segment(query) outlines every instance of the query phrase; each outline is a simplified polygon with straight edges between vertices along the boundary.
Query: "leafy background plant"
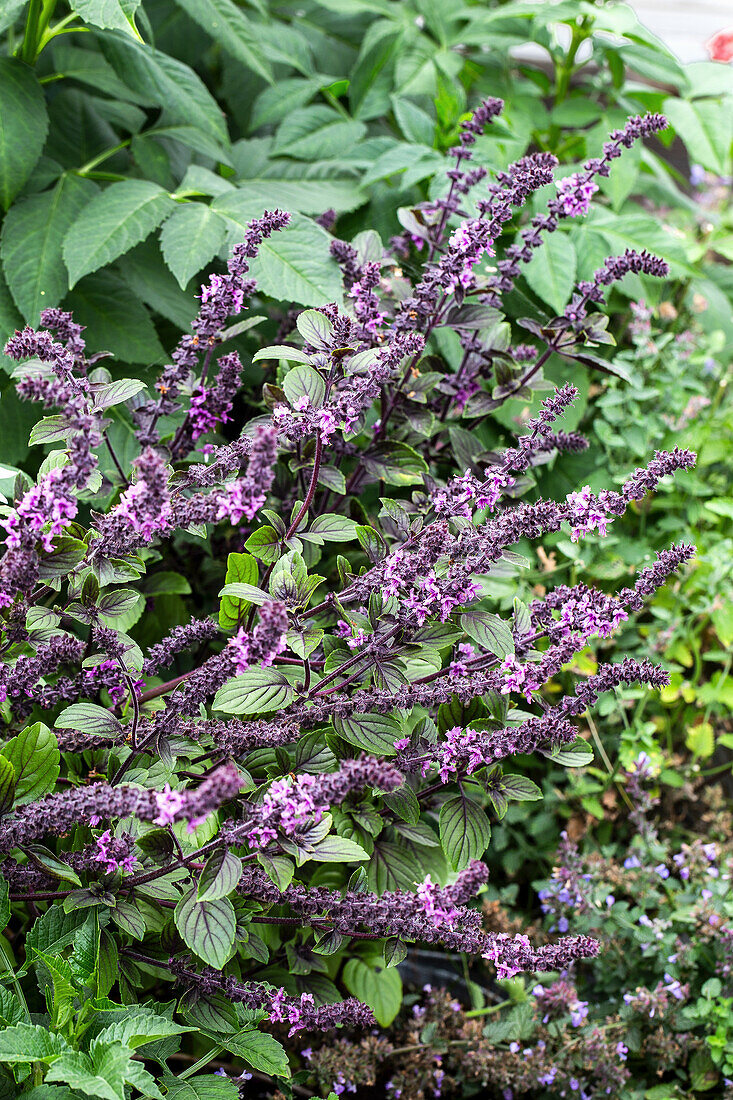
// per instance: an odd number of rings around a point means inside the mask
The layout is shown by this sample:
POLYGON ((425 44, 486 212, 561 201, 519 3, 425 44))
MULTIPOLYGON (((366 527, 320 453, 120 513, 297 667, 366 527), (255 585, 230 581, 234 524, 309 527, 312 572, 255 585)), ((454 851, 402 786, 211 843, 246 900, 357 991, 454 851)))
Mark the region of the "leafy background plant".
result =
MULTIPOLYGON (((628 473, 651 449, 677 442, 698 452, 698 465, 615 527, 610 538, 592 549, 551 537, 532 561, 525 588, 588 576, 603 584, 620 581, 648 553, 679 537, 698 544, 697 566, 656 599, 642 620, 642 635, 672 668, 672 683, 657 701, 625 688, 601 708, 588 737, 603 747, 592 767, 567 771, 536 760, 522 763, 546 796, 542 810, 529 817, 516 805, 494 827, 488 861, 516 878, 517 897, 533 911, 532 880, 548 872, 561 827, 603 844, 624 843, 624 774, 642 750, 654 760, 665 810, 693 826, 705 778, 730 773, 731 644, 729 451, 724 443, 733 426, 728 391, 731 340, 731 225, 725 181, 731 174, 731 72, 709 63, 682 67, 624 5, 436 3, 366 0, 308 3, 79 2, 7 5, 0 22, 6 45, 0 66, 2 207, 0 322, 3 337, 56 303, 73 310, 92 353, 110 351, 112 376, 152 380, 193 315, 203 271, 226 256, 248 220, 275 204, 296 212, 291 226, 271 241, 254 263, 264 320, 232 342, 248 365, 257 346, 274 342, 290 308, 342 299, 341 277, 318 217, 333 207, 339 238, 376 230, 384 242, 406 226, 417 203, 442 193, 445 157, 467 108, 487 93, 505 98, 505 115, 476 145, 476 163, 500 169, 530 149, 552 150, 568 173, 598 151, 608 131, 638 110, 664 111, 672 128, 629 154, 623 171, 602 182, 602 196, 586 223, 566 222, 548 239, 505 304, 509 319, 563 310, 575 278, 587 278, 608 252, 644 246, 669 260, 672 276, 663 284, 629 275, 604 306, 622 348, 612 360, 624 377, 592 376, 566 362, 550 361, 548 377, 572 380, 582 391, 572 419, 592 440, 589 450, 541 470, 538 489, 550 497, 587 481, 594 489, 628 473), (633 335, 632 301, 649 307, 653 349, 633 335), (676 427, 693 397, 707 401, 682 427, 676 427)), ((248 583, 246 574, 225 576, 224 559, 236 542, 213 547, 182 536, 150 577, 123 624, 143 647, 205 607, 224 581, 248 583)), ((36 475, 40 459, 27 442, 36 413, 16 398, 6 359, 0 409, 4 491, 9 492, 18 469, 36 475)), ((536 406, 524 399, 507 403, 483 427, 485 447, 503 443, 536 406)), ((126 467, 137 452, 129 411, 113 407, 110 435, 126 467)), ((262 375, 248 366, 237 416, 245 419, 259 398, 262 375)), ((619 655, 634 650, 639 637, 629 628, 615 642, 619 655)), ((448 337, 434 349, 444 366, 455 361, 448 337)), ((358 966, 349 964, 354 993, 361 988, 358 966)), ((112 459, 102 456, 104 474, 115 477, 112 459)), ((513 222, 500 243, 510 245, 517 227, 513 222)), ((591 654, 577 668, 594 671, 591 654)))

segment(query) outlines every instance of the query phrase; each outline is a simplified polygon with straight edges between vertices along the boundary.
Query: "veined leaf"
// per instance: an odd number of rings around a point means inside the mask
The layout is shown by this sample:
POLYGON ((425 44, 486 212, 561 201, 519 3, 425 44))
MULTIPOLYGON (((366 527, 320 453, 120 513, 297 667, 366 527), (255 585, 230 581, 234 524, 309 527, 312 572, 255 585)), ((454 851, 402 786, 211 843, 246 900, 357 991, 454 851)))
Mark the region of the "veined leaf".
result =
POLYGON ((65 235, 63 246, 63 256, 69 272, 69 286, 73 287, 83 276, 115 260, 147 237, 175 207, 174 202, 163 188, 147 180, 125 180, 110 185, 89 203, 65 235))
POLYGON ((62 246, 65 235, 98 190, 92 181, 72 175, 63 175, 53 189, 29 197, 13 205, 5 217, 0 248, 5 273, 13 299, 27 322, 32 325, 38 325, 40 310, 57 306, 68 290, 62 260, 62 246))
POLYGON ((161 228, 160 241, 161 249, 166 263, 183 290, 191 278, 210 262, 221 249, 226 233, 226 222, 208 206, 202 203, 191 202, 179 206, 166 220, 161 228))
POLYGON ((2 108, 0 115, 0 205, 7 210, 15 197, 22 189, 41 154, 48 129, 48 117, 43 90, 33 69, 15 58, 4 57, 0 59, 0 101, 2 108))
POLYGON ((195 888, 181 899, 174 912, 174 920, 177 928, 187 946, 208 965, 221 969, 232 955, 234 948, 236 921, 234 909, 229 899, 224 898, 208 901, 197 901, 195 888))

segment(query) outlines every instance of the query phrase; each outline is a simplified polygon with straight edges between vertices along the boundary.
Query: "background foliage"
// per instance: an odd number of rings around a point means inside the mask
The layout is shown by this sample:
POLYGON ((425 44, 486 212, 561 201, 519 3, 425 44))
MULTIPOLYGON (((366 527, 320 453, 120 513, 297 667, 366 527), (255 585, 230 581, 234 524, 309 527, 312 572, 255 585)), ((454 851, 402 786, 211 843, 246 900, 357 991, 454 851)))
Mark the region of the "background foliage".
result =
MULTIPOLYGON (((573 381, 582 391, 572 419, 592 440, 588 451, 541 470, 538 489, 550 497, 587 482, 595 489, 625 475, 651 450, 677 444, 698 451, 698 465, 617 525, 607 541, 581 549, 561 537, 547 539, 524 581, 528 598, 534 587, 584 577, 619 584, 647 553, 681 538, 698 544, 696 565, 644 612, 641 637, 673 671, 660 701, 623 689, 604 705, 588 735, 599 749, 593 766, 568 772, 534 760, 525 767, 546 794, 542 810, 530 816, 512 805, 494 830, 488 859, 515 879, 514 903, 525 912, 537 912, 532 882, 548 875, 563 826, 590 845, 623 846, 629 837, 623 798, 626 774, 642 750, 652 762, 663 810, 676 827, 696 829, 705 795, 701 777, 729 777, 731 754, 733 606, 729 595, 733 533, 729 481, 732 412, 729 399, 733 234, 728 198, 731 167, 733 80, 729 67, 705 63, 682 67, 623 4, 450 4, 434 0, 337 0, 236 4, 230 0, 78 0, 74 4, 10 0, 0 17, 5 46, 0 63, 0 202, 4 211, 0 247, 0 337, 56 303, 74 311, 92 352, 111 351, 113 376, 153 380, 180 330, 192 320, 203 271, 226 256, 248 220, 274 204, 295 212, 292 226, 271 240, 252 266, 262 297, 262 326, 235 339, 246 365, 259 344, 273 342, 291 307, 342 300, 341 278, 319 216, 333 208, 336 235, 350 241, 368 229, 388 238, 409 225, 414 204, 442 193, 446 152, 468 107, 485 94, 505 98, 505 114, 476 145, 476 161, 496 171, 531 149, 554 151, 568 173, 598 151, 608 131, 634 112, 663 110, 672 126, 656 140, 628 152, 623 171, 612 174, 586 222, 566 221, 537 254, 506 304, 510 318, 562 311, 576 278, 587 278, 609 251, 646 247, 669 260, 672 276, 662 284, 629 275, 605 306, 620 344, 613 357, 618 376, 593 375, 560 361, 548 363, 548 377, 573 381), (651 314, 637 330, 642 300, 651 314)), ((126 629, 144 646, 208 604, 223 582, 227 545, 190 552, 184 536, 126 621, 126 629)), ((40 459, 28 442, 35 411, 17 399, 5 360, 0 409, 2 489, 9 491, 18 468, 35 475, 40 459)), ((502 444, 536 406, 515 400, 482 426, 484 447, 502 444)), ((122 408, 112 410, 111 438, 126 465, 137 453, 130 416, 122 408)), ((260 399, 261 370, 248 366, 239 419, 260 399)), ((634 651, 639 635, 630 627, 615 638, 616 656, 634 651)), ((467 985, 474 1011, 485 1009, 475 972, 467 985)), ((453 366, 457 349, 439 335, 436 353, 453 366)), ((591 654, 578 670, 593 672, 591 654)), ((703 1088, 687 1078, 680 1089, 703 1088)))

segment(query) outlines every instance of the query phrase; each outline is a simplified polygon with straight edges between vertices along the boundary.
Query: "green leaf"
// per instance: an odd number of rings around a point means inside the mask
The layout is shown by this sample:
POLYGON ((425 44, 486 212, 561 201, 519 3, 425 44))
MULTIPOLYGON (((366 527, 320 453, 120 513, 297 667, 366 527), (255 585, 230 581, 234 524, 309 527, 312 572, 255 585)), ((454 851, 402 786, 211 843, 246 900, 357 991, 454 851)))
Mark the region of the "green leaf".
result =
POLYGON ((461 615, 461 625, 470 638, 478 644, 481 650, 503 658, 515 651, 513 635, 509 623, 503 620, 497 615, 482 611, 470 611, 461 615))
POLYGON ((98 736, 113 736, 121 732, 122 725, 112 712, 96 704, 85 702, 72 705, 64 710, 56 720, 55 727, 61 729, 72 729, 98 736))
POLYGON ((28 845, 26 850, 32 857, 32 861, 49 875, 64 882, 70 882, 77 886, 81 886, 81 881, 75 870, 68 864, 59 859, 53 852, 39 844, 28 845))
POLYGON ((202 81, 190 67, 159 49, 153 49, 147 44, 142 45, 130 37, 108 32, 102 32, 95 36, 108 60, 121 80, 147 104, 161 108, 163 122, 195 127, 228 147, 229 141, 223 112, 202 81))
POLYGON ((231 714, 251 714, 264 713, 281 709, 288 705, 294 696, 294 690, 286 678, 274 668, 263 667, 250 669, 226 683, 216 694, 213 704, 214 709, 231 714))
POLYGON ((568 746, 560 747, 549 750, 538 749, 540 753, 552 762, 567 767, 583 767, 593 760, 593 752, 589 745, 581 737, 568 746))
POLYGON ((356 998, 370 1007, 380 1025, 386 1027, 394 1020, 402 1005, 402 982, 399 972, 394 968, 374 969, 360 959, 352 958, 347 961, 343 971, 343 981, 345 986, 356 998))
POLYGON ((68 1084, 83 1095, 97 1097, 103 1100, 125 1100, 125 1075, 131 1056, 131 1050, 119 1043, 106 1044, 95 1038, 91 1043, 88 1053, 80 1051, 67 1051, 52 1063, 46 1077, 46 1081, 60 1081, 68 1084))
POLYGON ((214 900, 225 897, 234 891, 242 875, 242 861, 237 856, 222 848, 214 851, 208 859, 201 873, 198 884, 197 895, 198 901, 205 901, 214 900))
POLYGON ((294 110, 287 115, 277 130, 272 149, 273 156, 283 155, 296 156, 300 159, 311 161, 337 159, 355 145, 366 133, 366 126, 361 122, 346 118, 329 106, 320 104, 294 110))
POLYGON ((86 557, 87 548, 84 542, 69 536, 60 536, 55 539, 53 552, 42 552, 38 574, 40 578, 46 580, 67 574, 86 557))
POLYGON ((272 526, 266 525, 253 532, 245 543, 245 548, 251 552, 255 557, 267 564, 274 564, 280 554, 280 537, 272 526))
POLYGON ((221 249, 226 235, 226 222, 207 205, 196 202, 190 202, 179 206, 166 220, 161 228, 160 241, 161 251, 168 267, 176 278, 181 288, 185 289, 190 279, 206 266, 221 249))
POLYGON ((99 386, 95 385, 92 389, 94 408, 98 410, 113 407, 129 400, 146 387, 146 383, 140 379, 120 378, 99 386))
POLYGON ((236 919, 234 908, 228 898, 220 898, 209 901, 197 901, 195 887, 180 900, 175 909, 174 916, 175 925, 187 946, 208 965, 221 969, 233 954, 235 941, 236 919))
POLYGON ((570 298, 575 281, 577 262, 575 248, 566 234, 561 231, 545 235, 543 244, 535 251, 531 261, 523 266, 524 277, 535 294, 559 313, 563 310, 570 298))
MULTIPOLYGON (((307 306, 320 305, 330 301, 341 301, 343 290, 338 266, 330 255, 330 237, 319 225, 300 214, 293 214, 291 222, 285 229, 275 233, 261 244, 258 254, 251 262, 251 276, 256 279, 260 291, 278 300, 296 302, 307 306)), ((249 220, 261 212, 260 205, 248 200, 246 190, 214 199, 212 208, 228 220, 237 239, 246 228, 249 220)))
MULTIPOLYGON (((240 583, 255 586, 259 576, 258 563, 252 555, 235 552, 229 554, 227 560, 226 584, 240 583)), ((228 629, 239 625, 241 618, 248 610, 251 605, 249 601, 232 595, 223 595, 219 611, 219 623, 223 628, 228 629)))
POLYGON ((16 783, 16 801, 22 803, 37 799, 53 790, 60 771, 60 755, 57 740, 52 731, 43 723, 39 722, 25 728, 2 749, 2 754, 14 767, 16 783))
POLYGON ((295 407, 297 401, 302 397, 307 397, 312 407, 318 408, 323 405, 325 397, 325 382, 316 369, 306 364, 301 364, 291 369, 286 375, 282 384, 283 389, 291 405, 295 407))
POLYGON ((238 1100, 239 1092, 235 1082, 228 1078, 214 1075, 197 1075, 184 1081, 174 1077, 164 1077, 161 1083, 166 1087, 166 1100, 238 1100))
POLYGON ((334 717, 333 724, 336 733, 351 744, 377 755, 397 755, 394 742, 403 736, 401 724, 391 717, 373 712, 366 714, 354 714, 343 717, 334 717))
POLYGON ((662 109, 677 133, 686 145, 690 161, 699 164, 718 175, 724 175, 729 172, 731 143, 733 132, 729 98, 722 102, 718 99, 696 99, 692 101, 675 97, 666 99, 662 109))
POLYGON ((68 1044, 60 1033, 51 1033, 46 1026, 22 1023, 12 1027, 0 1030, 0 1062, 10 1064, 38 1061, 49 1063, 59 1058, 63 1052, 69 1050, 68 1044))
POLYGON ((296 362, 309 363, 311 359, 311 355, 298 348, 293 348, 286 345, 274 345, 258 350, 252 358, 253 363, 265 360, 283 359, 290 362, 296 362))
POLYGON ((123 1019, 112 1023, 99 1032, 97 1038, 100 1042, 107 1043, 119 1042, 133 1049, 154 1041, 173 1035, 178 1035, 194 1031, 195 1028, 177 1024, 168 1018, 145 1010, 144 1006, 135 1005, 130 1007, 129 1014, 123 1019))
POLYGON ((78 912, 65 913, 59 905, 54 905, 34 921, 28 932, 26 939, 26 954, 29 959, 34 952, 59 952, 74 942, 79 928, 86 919, 86 914, 78 912))
POLYGON ((192 20, 199 24, 223 49, 247 68, 263 77, 269 83, 273 82, 272 69, 262 49, 256 28, 232 0, 176 0, 192 20))
POLYGON ((385 891, 404 890, 412 890, 415 884, 424 878, 424 873, 415 858, 410 852, 396 844, 385 842, 379 840, 375 845, 373 854, 367 867, 367 881, 369 888, 381 895, 385 891))
POLYGON ((343 863, 367 859, 369 855, 358 843, 346 838, 332 835, 324 838, 321 842, 314 846, 309 858, 317 862, 330 862, 343 863))
POLYGON ((364 459, 364 467, 372 476, 389 484, 401 486, 422 482, 422 474, 427 472, 428 467, 421 455, 413 448, 407 444, 399 442, 378 444, 367 452, 364 459))
POLYGON ((318 535, 326 541, 347 542, 356 539, 356 522, 346 517, 331 513, 327 513, 317 517, 310 526, 309 532, 318 535))
POLYGON ((67 291, 67 281, 62 261, 62 242, 67 232, 98 189, 93 182, 73 175, 63 175, 53 189, 29 197, 13 205, 7 214, 3 225, 0 252, 9 288, 16 304, 27 322, 32 325, 38 325, 40 310, 57 306, 67 291))
POLYGON ((489 823, 484 810, 475 802, 461 794, 446 801, 441 808, 439 820, 441 845, 445 854, 456 871, 466 867, 471 860, 481 858, 490 843, 491 832, 489 823))
POLYGON ((509 799, 520 801, 530 801, 541 800, 543 796, 541 789, 531 780, 524 776, 516 774, 506 774, 502 776, 501 783, 502 793, 509 799))
POLYGON ((98 0, 71 0, 71 6, 85 23, 105 29, 116 29, 135 35, 134 25, 131 19, 131 14, 139 4, 140 0, 98 0))
POLYGON ((15 792, 15 771, 12 763, 4 756, 0 756, 0 817, 13 807, 15 792))
MULTIPOLYGON (((149 365, 164 362, 165 353, 147 309, 121 278, 110 271, 98 271, 92 277, 82 280, 66 298, 65 307, 73 311, 75 319, 86 326, 87 353, 107 351, 123 362, 149 365)), ((161 271, 166 271, 161 262, 161 271)))
POLYGON ((328 351, 332 345, 333 333, 333 324, 327 316, 317 310, 304 310, 297 316, 296 327, 306 343, 320 351, 328 351))
POLYGON ((88 204, 66 234, 63 244, 63 257, 69 272, 69 287, 73 287, 82 277, 110 263, 145 239, 176 206, 164 188, 145 180, 125 180, 110 184, 88 204))
POLYGON ((288 1079, 291 1075, 286 1051, 280 1043, 270 1034, 247 1028, 236 1034, 216 1037, 231 1053, 243 1059, 259 1072, 288 1079))
POLYGON ((0 203, 6 211, 15 197, 22 189, 41 155, 48 129, 48 117, 43 90, 33 69, 16 59, 5 57, 0 59, 0 101, 2 108, 0 115, 0 203))

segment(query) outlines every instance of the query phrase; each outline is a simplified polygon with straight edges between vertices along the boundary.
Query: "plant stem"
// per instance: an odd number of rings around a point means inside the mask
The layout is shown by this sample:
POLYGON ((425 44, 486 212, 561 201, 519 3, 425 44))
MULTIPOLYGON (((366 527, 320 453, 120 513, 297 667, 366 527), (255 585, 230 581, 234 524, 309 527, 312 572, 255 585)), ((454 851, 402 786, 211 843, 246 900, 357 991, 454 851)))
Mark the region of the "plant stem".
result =
POLYGON ((192 1065, 177 1075, 180 1081, 189 1077, 199 1070, 205 1067, 225 1049, 224 1045, 217 1044, 206 1054, 192 1065))
POLYGON ((42 14, 42 5, 41 0, 30 0, 29 10, 27 15, 23 41, 20 53, 21 59, 29 65, 34 64, 36 57, 36 50, 39 34, 39 21, 42 14))
POLYGON ((102 163, 121 150, 129 146, 132 139, 128 137, 113 147, 98 154, 81 167, 75 170, 75 174, 81 176, 86 176, 101 163, 102 163))

